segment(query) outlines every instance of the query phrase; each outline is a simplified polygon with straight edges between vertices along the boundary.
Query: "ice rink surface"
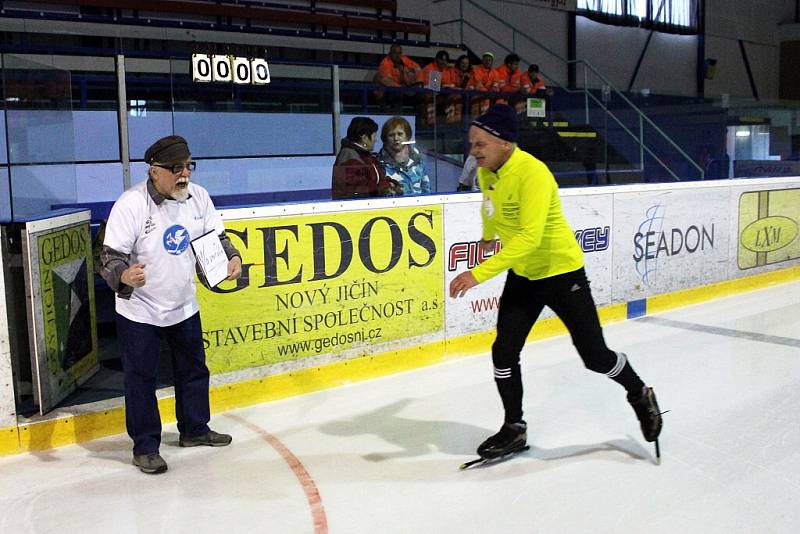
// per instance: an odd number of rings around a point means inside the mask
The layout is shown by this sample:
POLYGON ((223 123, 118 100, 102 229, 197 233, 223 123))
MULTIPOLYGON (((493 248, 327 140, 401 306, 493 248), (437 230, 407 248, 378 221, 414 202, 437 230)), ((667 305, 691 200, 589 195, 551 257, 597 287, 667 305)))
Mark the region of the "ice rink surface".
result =
POLYGON ((166 474, 148 477, 131 465, 131 444, 126 434, 49 451, 0 458, 0 533, 337 533, 800 533, 800 281, 608 326, 604 331, 610 348, 625 352, 641 377, 656 390, 665 421, 661 438, 662 464, 654 465, 654 447, 644 441, 622 388, 605 377, 585 370, 567 336, 529 344, 523 353, 524 404, 530 450, 503 463, 461 472, 458 465, 473 458, 476 446, 501 426, 502 414, 488 353, 339 388, 213 415, 211 428, 234 435, 231 447, 179 449, 175 425, 165 426, 161 451, 170 468, 166 474))

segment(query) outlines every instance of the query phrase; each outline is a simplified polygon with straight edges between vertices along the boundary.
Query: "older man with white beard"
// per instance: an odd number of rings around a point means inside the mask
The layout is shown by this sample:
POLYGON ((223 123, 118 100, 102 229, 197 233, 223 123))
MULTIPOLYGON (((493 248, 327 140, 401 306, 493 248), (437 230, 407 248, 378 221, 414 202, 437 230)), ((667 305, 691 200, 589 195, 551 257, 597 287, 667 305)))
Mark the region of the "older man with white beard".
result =
POLYGON ((101 274, 116 295, 115 304, 118 336, 125 377, 126 428, 133 441, 133 464, 145 473, 153 474, 166 472, 168 466, 160 455, 161 423, 156 395, 161 335, 165 337, 171 349, 175 389, 175 407, 181 446, 226 446, 232 441, 231 436, 209 430, 209 372, 206 365, 198 303, 195 297, 195 257, 190 246, 190 241, 212 231, 218 234, 228 259, 228 280, 241 276, 241 257, 226 235, 222 221, 205 189, 189 181, 195 166, 185 138, 173 135, 160 139, 147 149, 144 158, 149 167, 147 180, 131 187, 114 204, 106 228, 101 258, 102 266, 101 274))

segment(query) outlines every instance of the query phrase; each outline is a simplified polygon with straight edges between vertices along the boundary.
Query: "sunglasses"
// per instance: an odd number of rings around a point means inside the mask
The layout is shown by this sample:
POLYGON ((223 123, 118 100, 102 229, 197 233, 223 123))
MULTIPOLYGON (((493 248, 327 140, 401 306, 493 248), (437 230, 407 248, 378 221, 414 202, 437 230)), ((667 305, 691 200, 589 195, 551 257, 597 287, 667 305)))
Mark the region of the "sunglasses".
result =
POLYGON ((187 164, 177 164, 171 165, 151 164, 153 166, 169 170, 174 174, 179 174, 183 172, 187 167, 189 171, 194 171, 197 165, 195 161, 192 161, 187 164))

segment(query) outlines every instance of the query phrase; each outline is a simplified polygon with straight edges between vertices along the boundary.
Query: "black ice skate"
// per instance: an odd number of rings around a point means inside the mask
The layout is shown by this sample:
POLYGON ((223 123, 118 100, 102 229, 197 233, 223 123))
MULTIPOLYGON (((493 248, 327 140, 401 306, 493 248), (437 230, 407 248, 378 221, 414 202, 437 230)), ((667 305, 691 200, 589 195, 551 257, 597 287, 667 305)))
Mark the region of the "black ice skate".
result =
POLYGON ((656 461, 660 463, 660 450, 658 440, 659 435, 662 429, 662 417, 653 389, 649 387, 644 387, 639 398, 631 398, 629 393, 628 400, 634 410, 639 421, 644 438, 649 442, 655 442, 656 454, 656 461))
POLYGON ((498 433, 490 437, 486 440, 478 447, 477 452, 480 458, 460 465, 462 470, 477 464, 481 465, 492 461, 501 460, 530 448, 526 445, 527 433, 526 435, 527 427, 525 421, 514 423, 505 423, 498 433))

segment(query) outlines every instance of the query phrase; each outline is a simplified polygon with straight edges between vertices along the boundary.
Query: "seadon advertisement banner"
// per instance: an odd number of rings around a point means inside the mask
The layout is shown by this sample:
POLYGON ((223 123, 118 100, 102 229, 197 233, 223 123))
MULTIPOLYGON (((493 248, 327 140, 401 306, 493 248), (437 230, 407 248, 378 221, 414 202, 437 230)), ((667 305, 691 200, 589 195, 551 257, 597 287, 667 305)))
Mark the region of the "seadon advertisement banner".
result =
POLYGON ((729 187, 694 187, 690 189, 658 190, 614 194, 614 270, 613 295, 614 301, 630 301, 668 292, 713 283, 727 278, 730 234, 729 187))

